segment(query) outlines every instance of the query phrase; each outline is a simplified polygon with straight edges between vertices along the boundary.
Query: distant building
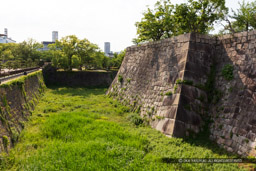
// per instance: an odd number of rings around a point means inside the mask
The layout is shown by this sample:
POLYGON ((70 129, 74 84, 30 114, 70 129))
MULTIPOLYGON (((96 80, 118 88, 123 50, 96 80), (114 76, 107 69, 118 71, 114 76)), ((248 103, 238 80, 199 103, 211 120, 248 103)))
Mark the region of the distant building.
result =
POLYGON ((112 51, 110 51, 110 42, 105 42, 104 45, 104 52, 106 56, 110 57, 114 57, 114 55, 112 51))
POLYGON ((4 34, 0 34, 0 43, 15 43, 17 42, 8 37, 8 31, 6 27, 4 30, 4 34))
POLYGON ((107 56, 110 52, 110 42, 105 42, 104 45, 104 52, 107 56))
POLYGON ((57 41, 55 40, 58 40, 58 31, 53 31, 52 34, 52 41, 44 41, 42 42, 43 46, 43 48, 37 49, 41 51, 45 51, 49 50, 48 46, 49 44, 53 44, 57 41))
POLYGON ((56 42, 57 39, 58 41, 58 31, 53 31, 52 34, 52 42, 56 42))
POLYGON ((47 41, 43 41, 42 44, 43 44, 43 48, 42 48, 39 50, 45 51, 49 50, 48 45, 50 44, 54 44, 56 42, 47 41))

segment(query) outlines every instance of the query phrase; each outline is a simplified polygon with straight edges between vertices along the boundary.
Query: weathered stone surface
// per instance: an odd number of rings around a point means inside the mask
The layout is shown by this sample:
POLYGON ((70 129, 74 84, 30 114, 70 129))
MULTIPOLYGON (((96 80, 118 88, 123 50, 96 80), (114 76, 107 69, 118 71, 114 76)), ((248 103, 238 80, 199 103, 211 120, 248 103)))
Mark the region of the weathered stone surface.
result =
POLYGON ((149 119, 158 116, 163 118, 161 119, 152 121, 151 126, 168 135, 180 137, 188 135, 190 131, 197 133, 203 124, 203 116, 208 115, 214 122, 209 126, 211 131, 210 137, 230 152, 235 152, 242 155, 255 154, 251 144, 255 144, 256 132, 256 59, 255 53, 256 45, 255 41, 256 35, 256 30, 249 33, 245 32, 232 35, 226 35, 218 37, 211 37, 206 35, 188 34, 156 42, 143 44, 139 47, 135 46, 127 48, 127 52, 121 67, 116 77, 108 91, 108 94, 112 95, 124 103, 131 104, 136 100, 136 106, 141 108, 141 115, 146 115, 149 119), (207 94, 203 88, 207 80, 213 64, 217 67, 215 72, 216 76, 214 88, 213 103, 209 105, 207 102, 207 94), (227 81, 222 75, 222 70, 228 64, 233 66, 233 79, 227 81), (118 81, 118 77, 123 77, 123 82, 118 81), (180 80, 180 84, 176 84, 177 80, 180 80))
MULTIPOLYGON (((49 73, 43 73, 47 75, 44 76, 46 84, 48 85, 69 86, 74 87, 78 86, 85 87, 109 87, 109 86, 112 82, 116 74, 116 71, 112 72, 93 72, 77 71, 74 73, 75 72, 61 71, 57 71, 59 72, 49 73)), ((137 70, 135 69, 137 68, 133 68, 133 71, 137 70)))
MULTIPOLYGON (((252 57, 255 52, 246 50, 249 49, 255 49, 256 45, 253 39, 247 39, 246 33, 235 34, 236 40, 236 44, 229 46, 227 38, 217 38, 220 40, 224 40, 220 47, 220 50, 216 49, 217 68, 220 68, 216 74, 221 76, 222 69, 225 65, 230 63, 234 64, 234 72, 233 70, 234 79, 230 81, 223 79, 216 79, 216 89, 222 90, 223 95, 219 102, 215 105, 224 106, 223 114, 232 116, 230 121, 228 122, 225 120, 220 120, 213 115, 211 115, 214 121, 213 125, 217 123, 223 125, 223 129, 218 132, 212 131, 212 135, 218 144, 218 139, 222 133, 231 128, 230 134, 233 142, 231 146, 228 136, 229 135, 225 136, 226 146, 236 152, 242 155, 247 155, 249 152, 248 145, 252 140, 252 143, 255 142, 256 129, 253 127, 256 123, 254 123, 254 119, 256 108, 255 101, 253 97, 255 90, 256 82, 252 79, 256 77, 255 68, 253 62, 252 62, 254 58, 252 57), (223 88, 223 85, 226 85, 229 84, 229 88, 223 88), (226 49, 222 52, 221 49, 226 49), (232 91, 229 90, 232 88, 232 91), (235 47, 235 49, 231 47, 235 47)), ((254 30, 247 34, 255 36, 254 30)), ((210 113, 214 113, 213 109, 210 109, 210 113)))
POLYGON ((0 122, 0 152, 7 152, 13 146, 19 135, 21 131, 24 127, 24 123, 28 118, 31 114, 30 110, 34 110, 35 105, 39 99, 40 95, 43 91, 44 84, 43 80, 43 76, 41 72, 37 72, 24 77, 24 82, 19 80, 16 85, 14 79, 14 84, 10 84, 9 86, 1 86, 0 89, 0 104, 0 109, 1 107, 0 113, 3 120, 4 118, 6 123, 0 122), (10 142, 7 147, 3 145, 3 139, 5 135, 8 138, 10 142), (3 99, 6 100, 5 104, 3 99), (12 138, 15 136, 17 138, 12 138))

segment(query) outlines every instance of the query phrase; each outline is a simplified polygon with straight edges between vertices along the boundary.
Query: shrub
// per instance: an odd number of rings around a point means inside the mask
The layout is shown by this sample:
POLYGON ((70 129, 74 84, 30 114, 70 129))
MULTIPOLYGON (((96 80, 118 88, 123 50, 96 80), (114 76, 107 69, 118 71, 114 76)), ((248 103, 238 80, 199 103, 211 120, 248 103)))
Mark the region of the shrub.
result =
POLYGON ((156 116, 154 117, 158 120, 161 120, 165 118, 165 117, 160 116, 156 116))
POLYGON ((122 75, 118 75, 118 80, 121 84, 123 81, 123 76, 122 75))
POLYGON ((174 92, 175 94, 178 88, 177 83, 174 87, 174 92))
POLYGON ((234 78, 233 73, 234 68, 233 65, 229 64, 228 64, 224 66, 222 70, 222 75, 225 79, 229 81, 233 79, 234 78))
POLYGON ((136 113, 132 113, 128 115, 127 118, 128 120, 137 126, 143 124, 143 119, 139 116, 140 115, 136 113))
POLYGON ((6 150, 10 142, 9 141, 9 140, 7 136, 3 136, 2 138, 4 147, 6 150))
POLYGON ((177 79, 176 82, 176 84, 182 84, 189 85, 193 85, 193 81, 189 80, 183 80, 177 79))
POLYGON ((170 90, 170 92, 165 93, 166 96, 171 96, 173 94, 170 90))
POLYGON ((176 84, 182 84, 182 80, 181 79, 177 79, 176 82, 176 84))

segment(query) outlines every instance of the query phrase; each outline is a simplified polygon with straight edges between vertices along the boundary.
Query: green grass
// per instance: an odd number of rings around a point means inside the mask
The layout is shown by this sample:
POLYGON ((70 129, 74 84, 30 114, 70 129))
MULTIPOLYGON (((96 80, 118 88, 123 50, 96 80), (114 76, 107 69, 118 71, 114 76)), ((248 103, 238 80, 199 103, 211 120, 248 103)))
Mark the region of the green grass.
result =
POLYGON ((16 145, 9 153, 9 155, 2 153, 0 162, 1 170, 76 170, 175 170, 238 170, 238 164, 192 164, 166 163, 164 159, 175 158, 227 158, 228 156, 221 150, 212 145, 204 144, 199 138, 199 143, 196 141, 189 141, 177 138, 169 138, 157 131, 147 126, 138 126, 128 121, 127 117, 133 115, 127 111, 127 108, 105 95, 106 89, 65 88, 64 88, 53 88, 47 90, 30 118, 21 134, 19 141, 16 145))

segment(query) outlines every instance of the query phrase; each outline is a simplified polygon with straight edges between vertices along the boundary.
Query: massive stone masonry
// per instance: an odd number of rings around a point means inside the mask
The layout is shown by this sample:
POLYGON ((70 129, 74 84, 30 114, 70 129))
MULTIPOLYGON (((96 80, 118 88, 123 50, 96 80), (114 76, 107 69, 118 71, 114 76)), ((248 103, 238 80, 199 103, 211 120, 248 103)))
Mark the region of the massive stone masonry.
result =
POLYGON ((209 125, 211 133, 210 137, 230 152, 236 152, 242 155, 249 155, 256 156, 255 150, 256 142, 256 68, 256 56, 255 52, 256 46, 256 31, 252 31, 217 37, 195 34, 191 33, 155 42, 146 43, 139 46, 134 46, 127 48, 127 52, 121 67, 116 77, 108 91, 108 94, 115 97, 125 104, 131 106, 134 110, 139 111, 144 119, 149 121, 152 127, 170 136, 183 137, 193 133, 198 133, 206 123, 205 118, 212 120, 212 123, 209 125))
POLYGON ((256 31, 239 33, 234 35, 228 35, 218 38, 216 45, 215 55, 217 63, 216 80, 215 86, 219 91, 221 95, 220 101, 217 103, 210 106, 210 113, 214 122, 211 126, 211 138, 230 152, 237 152, 238 154, 245 155, 256 156, 255 145, 256 147, 256 52, 256 31), (223 77, 223 69, 229 65, 233 67, 233 79, 229 80, 223 77))
POLYGON ((21 131, 24 127, 25 122, 31 114, 31 112, 34 108, 40 96, 45 88, 45 84, 44 84, 42 72, 39 71, 12 81, 8 83, 0 85, 0 152, 8 152, 10 148, 17 142, 19 135, 21 131))
POLYGON ((59 71, 55 68, 50 65, 49 65, 45 67, 44 66, 43 72, 44 80, 46 85, 48 86, 52 86, 52 85, 56 86, 81 87, 109 87, 115 77, 117 73, 117 71, 102 72, 98 71, 59 71))

